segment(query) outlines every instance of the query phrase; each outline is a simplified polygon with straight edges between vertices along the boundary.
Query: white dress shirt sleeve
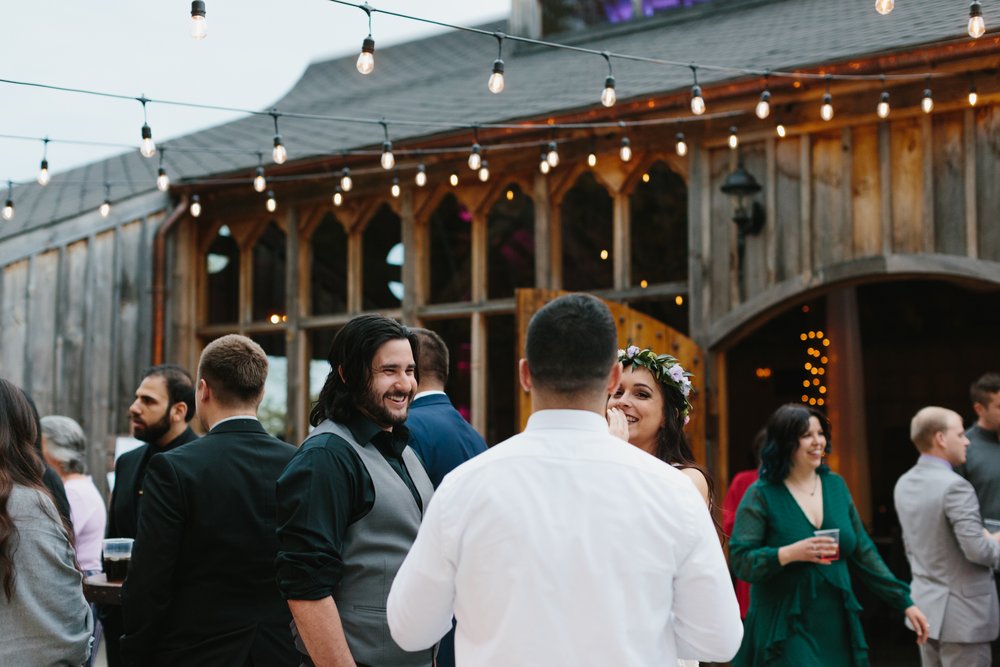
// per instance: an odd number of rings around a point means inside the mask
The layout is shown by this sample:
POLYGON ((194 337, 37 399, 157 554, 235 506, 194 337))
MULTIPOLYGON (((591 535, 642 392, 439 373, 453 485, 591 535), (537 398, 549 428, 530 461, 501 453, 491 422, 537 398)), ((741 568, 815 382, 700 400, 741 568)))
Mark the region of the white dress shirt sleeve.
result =
POLYGON ((739 649, 743 635, 743 627, 734 590, 714 525, 704 505, 700 503, 694 514, 689 534, 693 536, 690 554, 681 561, 674 580, 673 623, 678 657, 713 662, 726 662, 732 659, 739 649))
POLYGON ((431 647, 450 630, 454 604, 456 567, 451 540, 443 538, 445 515, 448 502, 441 494, 443 488, 439 488, 428 507, 414 543, 394 579, 387 602, 387 616, 392 639, 405 651, 417 651, 431 647))

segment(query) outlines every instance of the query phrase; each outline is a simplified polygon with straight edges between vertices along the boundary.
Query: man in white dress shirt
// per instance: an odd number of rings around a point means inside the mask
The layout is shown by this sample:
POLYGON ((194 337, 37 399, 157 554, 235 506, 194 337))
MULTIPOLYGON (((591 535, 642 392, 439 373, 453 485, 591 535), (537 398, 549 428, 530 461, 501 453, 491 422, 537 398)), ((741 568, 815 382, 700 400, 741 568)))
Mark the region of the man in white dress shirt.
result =
POLYGON ((532 413, 525 431, 460 466, 446 477, 429 505, 415 542, 398 573, 388 598, 388 620, 393 639, 410 652, 431 646, 450 629, 452 614, 457 617, 456 665, 541 665, 672 665, 679 657, 724 662, 736 654, 743 634, 739 611, 718 538, 704 502, 689 479, 667 464, 610 435, 604 415, 608 395, 617 388, 621 376, 614 321, 605 304, 590 295, 576 294, 558 298, 534 314, 527 332, 526 357, 519 362, 519 381, 532 398, 532 413))

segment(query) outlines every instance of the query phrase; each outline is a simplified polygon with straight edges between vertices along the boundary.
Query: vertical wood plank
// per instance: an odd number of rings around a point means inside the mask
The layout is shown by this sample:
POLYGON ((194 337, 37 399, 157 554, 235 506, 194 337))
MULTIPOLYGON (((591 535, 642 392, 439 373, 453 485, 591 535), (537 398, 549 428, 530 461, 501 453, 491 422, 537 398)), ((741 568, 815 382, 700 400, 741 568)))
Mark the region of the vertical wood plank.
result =
POLYGON ((471 298, 474 303, 481 303, 486 301, 488 292, 488 266, 487 212, 481 208, 473 214, 471 234, 471 298))
POLYGON ((994 261, 1000 260, 1000 225, 996 225, 997 213, 1000 209, 1000 130, 1000 108, 993 106, 979 109, 976 114, 976 158, 977 208, 979 212, 977 231, 978 251, 977 258, 994 261))
POLYGON ((913 253, 920 252, 923 239, 923 198, 920 194, 923 187, 924 172, 923 155, 923 142, 919 119, 905 119, 891 123, 890 128, 891 136, 892 243, 893 253, 913 253))
POLYGON ((709 175, 710 217, 711 223, 709 235, 711 239, 708 270, 711 294, 709 321, 721 316, 729 311, 733 302, 733 287, 736 282, 735 229, 731 220, 733 208, 730 198, 718 189, 732 168, 732 152, 727 148, 707 152, 709 175))
MULTIPOLYGON (((90 299, 87 309, 87 351, 85 357, 85 371, 88 375, 87 385, 88 397, 85 402, 89 407, 88 432, 94 444, 108 445, 109 436, 115 433, 111 392, 114 343, 111 334, 114 327, 108 325, 115 320, 115 306, 114 285, 116 281, 115 266, 115 231, 108 231, 95 236, 89 241, 87 294, 90 299)), ((108 447, 106 456, 100 467, 106 472, 113 469, 113 451, 108 447)))
POLYGON ((119 404, 119 397, 130 397, 138 383, 140 373, 149 357, 148 353, 142 361, 137 351, 141 336, 140 331, 144 324, 140 319, 140 304, 142 297, 140 292, 142 265, 149 266, 141 259, 150 255, 143 253, 143 225, 140 220, 119 226, 116 236, 116 325, 118 329, 115 348, 116 356, 112 401, 115 430, 126 431, 128 427, 124 406, 119 404))
POLYGON ((631 259, 630 198, 628 194, 618 191, 613 194, 612 201, 612 222, 613 280, 614 289, 625 289, 631 285, 631 259))
POLYGON ((53 250, 35 254, 30 279, 28 294, 28 339, 27 352, 31 361, 30 369, 31 377, 26 379, 26 385, 30 385, 30 392, 37 405, 40 415, 53 414, 55 405, 55 367, 53 351, 56 345, 56 294, 53 288, 58 282, 59 250, 53 250))
POLYGON ((552 210, 548 180, 543 174, 535 173, 533 182, 532 197, 534 208, 535 273, 535 287, 541 289, 549 289, 552 285, 550 268, 553 255, 560 254, 553 251, 551 239, 551 221, 550 214, 552 210))
POLYGON ((800 195, 801 215, 799 227, 800 231, 799 272, 804 275, 809 275, 812 271, 812 242, 812 139, 810 135, 803 135, 800 140, 800 195))
POLYGON ((922 226, 923 230, 921 247, 925 253, 935 253, 934 212, 934 165, 933 142, 933 129, 932 118, 927 113, 920 118, 920 129, 922 140, 923 192, 922 211, 922 226))
POLYGON ((853 162, 853 135, 850 127, 844 127, 841 131, 841 173, 840 178, 841 188, 839 197, 841 214, 843 218, 840 227, 839 249, 841 253, 841 259, 846 261, 854 258, 853 243, 854 226, 852 176, 853 162))
POLYGON ((974 110, 969 108, 964 111, 963 117, 964 133, 964 148, 965 160, 964 164, 965 196, 966 254, 969 258, 978 258, 978 219, 977 196, 976 123, 974 110))
POLYGON ((239 331, 243 334, 244 327, 252 321, 253 311, 253 243, 244 241, 239 244, 240 258, 239 293, 239 331))
POLYGON ((2 304, 3 308, 0 326, 2 333, 3 345, 0 349, 0 367, 5 378, 21 387, 25 385, 25 368, 24 361, 26 344, 28 339, 27 318, 27 296, 29 269, 29 260, 20 260, 4 267, 3 294, 2 304))
POLYGON ((57 310, 60 318, 59 331, 60 340, 57 378, 58 390, 57 411, 81 422, 85 415, 85 388, 88 377, 85 373, 86 288, 89 247, 85 240, 67 246, 61 260, 61 272, 57 310))
POLYGON ((811 264, 814 270, 819 270, 843 260, 845 241, 849 236, 843 226, 845 217, 842 185, 843 171, 842 161, 843 155, 841 134, 832 134, 815 135, 812 139, 812 177, 811 226, 810 230, 811 242, 811 264))
POLYGON ((879 132, 875 125, 864 125, 853 128, 852 136, 851 180, 853 224, 853 256, 858 258, 879 255, 882 248, 882 203, 881 170, 879 166, 879 132))
POLYGON ((778 260, 777 253, 777 208, 778 204, 777 189, 777 173, 776 138, 772 136, 765 140, 765 156, 766 166, 765 170, 764 201, 766 220, 763 232, 765 250, 764 285, 767 289, 776 285, 778 260))
POLYGON ((308 369, 304 367, 302 351, 303 342, 300 327, 301 308, 299 288, 300 280, 300 211, 298 206, 292 206, 287 209, 285 224, 286 236, 286 249, 285 298, 287 319, 285 330, 286 354, 286 399, 285 440, 292 443, 302 442, 306 433, 305 421, 306 417, 307 391, 305 387, 308 376, 308 369))
MULTIPOLYGON (((768 286, 767 224, 760 233, 745 236, 744 265, 744 293, 740 298, 745 301, 764 291, 768 286)), ((753 197, 752 201, 759 203, 762 198, 766 200, 770 185, 768 178, 768 162, 765 145, 760 143, 742 145, 744 167, 758 181, 762 188, 762 193, 753 197)))
POLYGON ((892 241, 893 197, 892 185, 891 138, 889 124, 885 122, 878 123, 879 157, 881 200, 880 214, 882 237, 880 254, 887 255, 893 251, 892 241))
POLYGON ((775 158, 776 175, 775 182, 775 226, 777 263, 776 268, 776 278, 778 282, 790 279, 800 271, 801 262, 802 206, 801 199, 803 191, 801 180, 801 140, 797 137, 788 137, 776 143, 775 158))
POLYGON ((689 146, 690 165, 689 169, 688 224, 689 254, 689 282, 690 286, 689 325, 692 337, 696 340, 700 340, 706 330, 709 315, 708 308, 711 301, 711 292, 710 281, 704 280, 708 270, 706 263, 710 255, 711 231, 710 179, 708 178, 706 153, 699 143, 692 140, 689 146))
POLYGON ((470 358, 471 366, 471 425, 481 434, 487 434, 488 402, 489 398, 487 378, 488 372, 488 341, 487 318, 483 313, 477 312, 472 314, 470 322, 471 352, 470 358))
POLYGON ((363 302, 362 280, 363 270, 363 257, 362 244, 363 230, 357 227, 350 229, 347 240, 347 257, 348 261, 347 284, 347 309, 349 313, 357 313, 361 311, 363 302))
POLYGON ((934 245, 936 252, 959 255, 965 255, 967 230, 965 212, 966 200, 963 173, 965 159, 963 112, 935 115, 933 133, 934 245))
POLYGON ((20 365, 23 370, 23 380, 22 389, 30 395, 33 393, 34 376, 31 349, 31 328, 33 324, 31 314, 31 294, 34 284, 35 264, 37 255, 31 255, 28 259, 26 280, 24 286, 23 297, 25 305, 23 319, 26 333, 25 342, 20 351, 21 357, 20 365))

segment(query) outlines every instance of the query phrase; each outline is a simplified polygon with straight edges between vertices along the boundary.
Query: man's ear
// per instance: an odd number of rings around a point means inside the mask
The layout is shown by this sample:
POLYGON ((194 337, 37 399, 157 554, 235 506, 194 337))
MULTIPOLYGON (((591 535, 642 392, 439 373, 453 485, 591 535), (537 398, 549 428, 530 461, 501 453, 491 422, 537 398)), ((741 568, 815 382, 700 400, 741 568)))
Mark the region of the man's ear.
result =
POLYGON ((973 402, 973 408, 977 416, 977 418, 981 418, 987 407, 977 402, 973 402))
POLYGON ((178 401, 171 406, 169 415, 171 422, 176 423, 186 421, 188 406, 184 401, 178 401))
POLYGON ((519 380, 522 388, 526 393, 530 393, 532 386, 532 382, 527 361, 525 358, 521 358, 518 363, 518 370, 519 380))
POLYGON ((614 394, 621 382, 623 371, 623 367, 621 362, 617 362, 613 365, 608 378, 608 383, 606 389, 606 394, 610 395, 614 394))

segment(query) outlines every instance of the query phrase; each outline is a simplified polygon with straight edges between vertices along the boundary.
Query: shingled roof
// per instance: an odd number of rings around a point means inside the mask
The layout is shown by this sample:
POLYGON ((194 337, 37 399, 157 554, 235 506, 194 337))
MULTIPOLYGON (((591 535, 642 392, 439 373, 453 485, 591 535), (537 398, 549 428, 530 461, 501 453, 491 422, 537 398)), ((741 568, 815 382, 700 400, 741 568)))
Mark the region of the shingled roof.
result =
MULTIPOLYGON (((356 53, 312 64, 291 91, 272 106, 280 111, 359 117, 415 118, 460 123, 493 123, 567 113, 599 106, 598 96, 606 71, 601 58, 570 52, 505 44, 507 88, 500 96, 487 92, 486 83, 497 45, 492 37, 465 32, 452 32, 378 50, 376 72, 364 78, 354 70, 356 53)), ((928 44, 965 39, 964 4, 937 0, 905 0, 890 16, 877 16, 869 0, 720 0, 625 24, 549 37, 554 41, 597 49, 703 64, 788 69, 818 66, 858 57, 908 50, 928 44)), ((154 190, 156 163, 132 151, 56 175, 46 188, 33 184, 16 187, 14 194, 18 213, 14 220, 0 225, 0 240, 95 209, 104 198, 104 180, 128 183, 114 186, 111 198, 116 201, 154 190)), ((253 155, 169 151, 169 146, 237 147, 268 152, 273 128, 271 118, 255 115, 169 141, 166 159, 171 174, 191 178, 251 169, 257 162, 253 155)), ((292 160, 381 144, 381 127, 281 118, 281 133, 292 160)), ((616 60, 614 70, 620 100, 685 90, 692 84, 689 70, 616 60)), ((441 134, 431 127, 391 126, 394 142, 441 134)), ((704 86, 745 76, 700 69, 698 77, 704 86)), ((994 3, 984 6, 987 26, 1000 24, 1000 9, 994 3)), ((487 30, 506 30, 505 24, 480 26, 487 30)))

